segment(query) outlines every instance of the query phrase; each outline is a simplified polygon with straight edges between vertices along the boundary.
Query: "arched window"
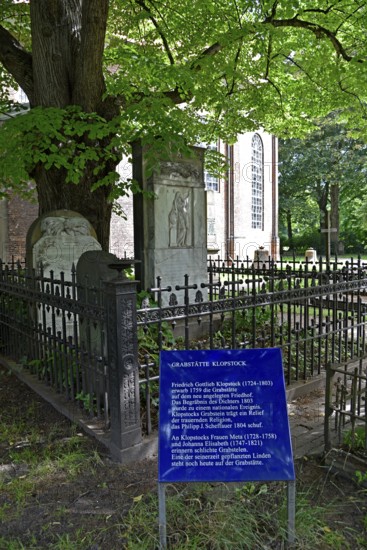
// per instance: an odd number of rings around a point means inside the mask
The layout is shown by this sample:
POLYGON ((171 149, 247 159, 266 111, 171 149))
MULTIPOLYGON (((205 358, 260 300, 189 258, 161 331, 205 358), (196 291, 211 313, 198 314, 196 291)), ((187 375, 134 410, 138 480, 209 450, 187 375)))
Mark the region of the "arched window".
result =
MULTIPOLYGON (((218 177, 214 176, 211 174, 206 170, 204 170, 204 180, 205 188, 206 190, 210 190, 218 192, 219 190, 219 181, 218 177)), ((218 144, 216 143, 212 143, 206 146, 207 149, 215 151, 218 151, 218 144)))
POLYGON ((251 150, 252 154, 251 159, 251 169, 252 191, 252 229, 263 229, 264 223, 263 224, 264 216, 264 163, 263 144, 259 134, 254 134, 251 145, 251 150))

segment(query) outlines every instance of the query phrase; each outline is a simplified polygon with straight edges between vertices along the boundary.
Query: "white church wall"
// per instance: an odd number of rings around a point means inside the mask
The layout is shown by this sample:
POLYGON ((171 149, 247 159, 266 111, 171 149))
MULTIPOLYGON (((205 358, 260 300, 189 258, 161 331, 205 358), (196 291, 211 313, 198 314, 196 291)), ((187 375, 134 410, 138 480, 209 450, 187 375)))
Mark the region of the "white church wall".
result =
MULTIPOLYGON (((132 194, 127 195, 119 198, 116 202, 111 219, 110 232, 110 252, 121 258, 134 256, 133 214, 133 205, 132 194)), ((132 166, 126 157, 118 166, 118 171, 122 180, 129 180, 132 176, 132 166)))
POLYGON ((272 151, 272 136, 260 131, 258 133, 262 141, 264 154, 263 177, 263 228, 259 229, 252 228, 252 149, 251 144, 254 133, 250 133, 239 136, 237 147, 237 161, 239 164, 239 170, 240 178, 238 184, 235 182, 235 216, 234 231, 235 249, 239 251, 238 255, 241 257, 248 257, 253 260, 254 251, 260 247, 264 247, 270 251, 271 249, 273 222, 272 217, 273 208, 272 171, 273 164, 272 151))
MULTIPOLYGON (((254 256, 254 251, 260 247, 271 250, 273 227, 273 188, 272 177, 273 167, 272 136, 262 132, 257 132, 262 139, 264 150, 264 224, 262 229, 252 229, 252 149, 251 144, 254 133, 250 133, 238 136, 238 140, 233 149, 233 224, 233 255, 242 258, 248 257, 252 260, 254 256)), ((225 180, 220 180, 218 192, 212 191, 207 191, 208 212, 208 244, 213 243, 210 248, 219 250, 218 254, 224 259, 227 248, 227 236, 226 223, 229 227, 229 214, 226 210, 225 201, 229 199, 226 188, 225 180), (210 221, 215 219, 215 223, 210 221)), ((225 145, 220 143, 219 147, 221 152, 225 153, 225 145)))

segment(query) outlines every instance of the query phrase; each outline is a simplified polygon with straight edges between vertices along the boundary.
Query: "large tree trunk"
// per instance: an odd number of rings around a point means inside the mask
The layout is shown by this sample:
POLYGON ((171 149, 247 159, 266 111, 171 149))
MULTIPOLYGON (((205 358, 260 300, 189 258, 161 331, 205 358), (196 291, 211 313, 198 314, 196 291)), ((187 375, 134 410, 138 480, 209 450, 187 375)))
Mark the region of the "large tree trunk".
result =
POLYGON ((291 211, 292 210, 288 209, 286 214, 287 222, 287 229, 289 246, 292 251, 294 249, 293 236, 292 216, 291 211))
MULTIPOLYGON (((32 53, 26 52, 11 34, 1 27, 0 40, 0 59, 29 97, 31 107, 50 107, 65 108, 71 105, 79 106, 83 112, 96 113, 109 122, 120 112, 112 97, 102 100, 105 89, 102 60, 103 55, 109 0, 30 0, 32 44, 32 53)), ((36 183, 40 213, 58 209, 71 209, 84 215, 92 224, 96 231, 98 239, 104 249, 108 249, 111 206, 108 197, 111 190, 111 186, 103 186, 92 192, 91 187, 109 173, 114 171, 119 160, 117 156, 107 160, 101 159, 98 163, 100 170, 98 174, 94 173, 97 164, 88 161, 77 185, 66 183, 66 170, 53 168, 46 170, 41 162, 29 173, 36 183)), ((89 141, 87 145, 97 148, 105 148, 110 138, 105 138, 103 143, 89 141)), ((78 141, 87 140, 85 136, 80 136, 78 141)))
POLYGON ((108 250, 109 242, 110 220, 111 216, 112 204, 108 199, 108 195, 110 190, 110 186, 102 186, 91 192, 90 187, 93 182, 93 177, 86 175, 79 184, 65 183, 65 175, 62 170, 45 170, 41 165, 34 175, 37 186, 39 209, 40 215, 53 210, 65 209, 78 212, 84 216, 89 220, 96 232, 98 240, 104 250, 108 250))
POLYGON ((338 254, 339 248, 339 185, 335 184, 331 185, 330 192, 330 200, 331 206, 330 219, 331 225, 330 229, 331 231, 330 235, 331 247, 334 254, 338 254))

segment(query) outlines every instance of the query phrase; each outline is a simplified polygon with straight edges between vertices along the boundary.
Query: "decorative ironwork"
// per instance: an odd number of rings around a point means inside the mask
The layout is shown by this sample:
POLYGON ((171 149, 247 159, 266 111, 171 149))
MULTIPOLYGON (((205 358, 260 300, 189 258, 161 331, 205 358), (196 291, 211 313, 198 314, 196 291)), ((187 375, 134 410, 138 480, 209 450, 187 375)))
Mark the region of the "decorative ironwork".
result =
MULTIPOLYGON (((147 375, 147 360, 142 361, 141 367, 145 373, 145 380, 158 376, 157 352, 161 349, 182 347, 187 349, 259 347, 282 347, 286 383, 312 378, 321 373, 330 360, 337 362, 358 357, 367 352, 366 332, 367 310, 367 266, 359 260, 342 263, 336 262, 332 265, 319 262, 316 266, 303 263, 265 262, 259 270, 250 262, 208 262, 208 281, 196 285, 207 290, 207 301, 197 293, 189 295, 188 288, 194 287, 186 274, 184 284, 175 286, 176 292, 167 305, 137 310, 137 324, 144 329, 145 336, 155 341, 155 346, 149 356, 149 375, 147 375), (155 339, 155 330, 161 335, 163 326, 170 333, 155 339)), ((141 347, 146 355, 148 342, 141 340, 141 347)))
POLYGON ((367 442, 367 372, 366 364, 367 356, 363 356, 356 360, 338 364, 328 364, 326 370, 325 427, 324 431, 325 441, 325 451, 329 451, 331 447, 332 435, 336 434, 340 444, 347 433, 350 446, 361 444, 366 448, 367 442), (360 425, 364 435, 363 440, 357 441, 357 430, 360 425))
POLYGON ((8 266, 2 264, 0 271, 0 338, 3 354, 22 361, 41 380, 52 386, 56 391, 65 395, 66 399, 74 401, 82 407, 88 415, 103 418, 107 428, 109 423, 108 410, 107 385, 105 367, 107 363, 105 337, 105 329, 106 315, 102 288, 82 287, 76 283, 75 268, 71 274, 71 281, 66 281, 62 272, 59 279, 54 278, 52 271, 46 278, 41 268, 39 273, 20 264, 8 266))
POLYGON ((142 405, 150 411, 143 415, 147 420, 147 431, 154 429, 159 374, 158 359, 160 350, 180 347, 201 349, 255 347, 281 347, 287 384, 316 376, 331 362, 337 365, 363 357, 367 352, 366 332, 367 312, 367 265, 359 260, 350 262, 312 265, 308 263, 264 262, 259 269, 249 261, 218 261, 208 263, 208 277, 206 281, 191 281, 188 274, 174 288, 162 286, 161 277, 157 278, 157 286, 151 290, 153 300, 145 299, 139 310, 118 293, 112 307, 105 289, 78 285, 74 276, 70 282, 28 270, 22 264, 2 265, 0 272, 0 336, 1 352, 18 360, 22 359, 31 371, 68 399, 77 402, 88 414, 103 419, 106 430, 121 419, 121 413, 110 404, 123 400, 127 425, 134 426, 139 423, 137 366, 140 372, 141 395, 145 396, 142 405), (137 332, 140 336, 139 366, 133 358, 137 332), (168 305, 162 306, 162 293, 168 295, 168 305), (122 376, 120 386, 113 382, 122 376), (107 332, 107 325, 117 330, 107 332))

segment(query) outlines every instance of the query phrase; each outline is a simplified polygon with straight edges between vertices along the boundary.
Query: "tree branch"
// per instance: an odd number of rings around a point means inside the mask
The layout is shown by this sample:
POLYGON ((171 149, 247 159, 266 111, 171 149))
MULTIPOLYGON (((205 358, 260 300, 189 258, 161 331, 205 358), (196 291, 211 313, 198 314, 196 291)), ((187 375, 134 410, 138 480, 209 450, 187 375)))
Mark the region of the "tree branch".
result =
MULTIPOLYGON (((234 59, 234 72, 236 72, 237 67, 239 58, 241 53, 242 45, 242 41, 241 39, 234 59)), ((229 90, 226 95, 228 96, 232 94, 234 91, 236 80, 234 76, 232 78, 232 83, 229 90)))
POLYGON ((274 18, 275 18, 277 8, 278 4, 278 0, 275 0, 273 6, 272 5, 271 17, 274 18))
POLYGON ((286 54, 281 54, 285 59, 294 65, 304 73, 309 80, 309 81, 313 83, 316 87, 325 89, 325 87, 323 86, 321 86, 319 82, 314 80, 308 72, 297 62, 289 56, 285 55, 286 54))
POLYGON ((272 55, 272 38, 270 35, 267 49, 266 62, 266 68, 264 78, 268 78, 270 70, 270 67, 272 55))
MULTIPOLYGON (((269 24, 276 28, 281 27, 288 27, 305 29, 311 32, 318 38, 325 37, 330 41, 338 55, 349 63, 354 57, 349 55, 343 45, 336 37, 336 32, 331 31, 324 26, 301 19, 297 15, 293 18, 281 20, 275 18, 278 5, 278 0, 274 0, 270 13, 263 22, 263 24, 269 24)), ((222 51, 223 47, 221 43, 217 41, 202 51, 190 65, 190 69, 197 71, 201 70, 201 61, 222 51)), ((171 63, 173 64, 174 60, 169 48, 166 38, 160 29, 158 23, 150 13, 149 9, 143 0, 136 0, 137 4, 150 14, 152 22, 160 35, 171 63)), ((165 96, 171 99, 174 103, 179 104, 192 99, 193 95, 189 93, 183 96, 182 92, 177 86, 175 89, 164 93, 165 96)), ((281 93, 277 85, 269 78, 269 74, 271 50, 271 43, 269 43, 267 53, 268 57, 265 78, 276 90, 281 100, 281 93)), ((317 8, 305 10, 303 13, 308 12, 321 13, 326 15, 336 6, 334 4, 325 9, 317 8)), ((309 74, 298 64, 293 59, 284 56, 300 69, 313 81, 309 74)), ((241 44, 236 53, 235 64, 237 63, 241 48, 241 44)), ((234 80, 230 92, 233 93, 234 80)), ((358 63, 363 63, 363 60, 357 59, 358 63)), ((315 82, 314 84, 320 85, 315 82)))
POLYGON ((144 0, 136 0, 136 3, 145 11, 149 14, 149 17, 161 38, 163 45, 171 65, 175 64, 174 58, 171 51, 167 40, 158 22, 152 14, 148 7, 145 3, 144 0))
MULTIPOLYGON (((218 42, 202 51, 195 60, 190 63, 190 69, 197 71, 200 71, 200 61, 207 57, 214 55, 221 51, 222 47, 220 43, 218 42)), ((174 88, 176 89, 170 91, 164 92, 164 96, 169 98, 173 103, 178 104, 184 103, 191 100, 193 98, 193 94, 190 92, 183 91, 178 87, 174 88)))
POLYGON ((366 107, 364 101, 362 101, 360 97, 355 93, 343 87, 343 85, 342 81, 339 81, 339 85, 340 89, 342 92, 350 95, 356 99, 363 111, 366 111, 366 107))
POLYGON ((327 15, 335 6, 334 4, 325 9, 319 8, 311 8, 302 10, 302 13, 321 13, 325 15, 327 15))
MULTIPOLYGON (((274 19, 270 16, 264 20, 264 24, 269 24, 276 28, 284 27, 299 28, 311 31, 318 39, 324 36, 329 39, 338 55, 342 57, 345 61, 349 62, 354 58, 347 53, 340 41, 336 38, 335 33, 320 25, 300 19, 296 15, 294 18, 281 20, 274 19)), ((363 63, 365 60, 357 59, 358 62, 363 63)))
POLYGON ((357 13, 363 6, 357 6, 357 8, 343 20, 340 24, 336 29, 335 32, 335 36, 337 33, 345 23, 357 13))
POLYGON ((283 113, 284 113, 284 109, 282 92, 281 91, 277 85, 276 85, 267 75, 266 80, 275 90, 279 97, 280 102, 280 106, 283 113))
POLYGON ((23 47, 13 35, 2 26, 0 24, 0 61, 8 72, 12 75, 15 80, 27 95, 32 104, 32 100, 34 87, 33 83, 32 62, 32 55, 27 51, 23 47))
POLYGON ((184 92, 178 87, 177 86, 174 90, 168 91, 164 93, 164 96, 170 99, 176 105, 184 103, 189 101, 193 98, 193 94, 190 92, 184 92))
POLYGON ((222 46, 218 41, 201 52, 196 59, 191 63, 190 68, 198 70, 200 69, 200 61, 204 59, 205 58, 209 57, 218 53, 222 50, 222 46))

